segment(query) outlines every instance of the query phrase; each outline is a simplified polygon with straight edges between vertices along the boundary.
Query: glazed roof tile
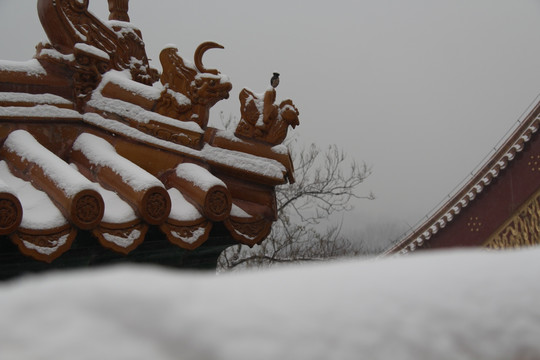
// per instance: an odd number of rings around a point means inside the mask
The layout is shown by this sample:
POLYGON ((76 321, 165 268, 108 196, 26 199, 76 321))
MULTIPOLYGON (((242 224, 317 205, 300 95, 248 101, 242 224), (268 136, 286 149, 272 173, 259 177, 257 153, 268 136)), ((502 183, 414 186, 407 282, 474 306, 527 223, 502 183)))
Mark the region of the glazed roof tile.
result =
MULTIPOLYGON (((222 222, 232 238, 247 245, 257 244, 267 236, 277 215, 275 186, 294 181, 293 166, 287 147, 282 144, 289 126, 298 126, 298 111, 290 99, 278 104, 264 100, 264 123, 251 124, 241 119, 236 132, 215 129, 207 126, 211 107, 218 101, 228 98, 232 87, 228 77, 213 69, 206 69, 202 63, 204 51, 223 46, 210 42, 202 43, 195 52, 193 63, 180 56, 176 47, 166 47, 160 54, 162 73, 150 67, 140 31, 127 21, 129 17, 121 11, 112 11, 114 21, 101 21, 88 10, 88 2, 76 2, 77 11, 73 11, 74 2, 66 0, 38 0, 38 14, 49 41, 37 45, 34 59, 22 62, 0 61, 0 171, 0 199, 10 206, 0 218, 0 235, 8 236, 23 253, 39 260, 50 262, 68 250, 81 230, 91 232, 104 247, 127 255, 141 244, 151 226, 158 227, 171 243, 192 251, 208 239, 215 222, 222 222)), ((116 8, 119 2, 110 2, 116 8)))
MULTIPOLYGON (((47 182, 35 178, 51 176, 52 187, 60 189, 69 200, 76 197, 78 192, 89 190, 97 191, 91 196, 98 197, 103 204, 103 209, 88 208, 89 216, 98 217, 96 224, 90 229, 103 245, 116 251, 127 253, 136 248, 143 240, 149 224, 141 215, 144 195, 137 197, 137 192, 144 192, 157 187, 165 189, 166 185, 148 172, 116 153, 112 145, 102 138, 86 133, 81 134, 73 144, 72 151, 74 160, 78 152, 90 153, 89 166, 85 168, 83 162, 77 161, 71 165, 44 147, 29 132, 18 130, 11 133, 4 144, 3 151, 13 154, 0 161, 0 178, 2 189, 14 195, 21 205, 21 211, 16 233, 10 233, 23 253, 44 261, 51 261, 69 249, 77 231, 76 222, 68 210, 69 201, 58 199, 47 182), (85 177, 97 174, 95 166, 103 166, 119 176, 117 182, 104 180, 107 175, 97 176, 101 184, 85 177), (44 170, 29 177, 28 173, 18 162, 44 170), (125 191, 126 186, 134 191, 125 191), (47 241, 42 240, 44 235, 48 237, 47 241)), ((174 184, 165 191, 165 197, 171 206, 164 205, 165 216, 157 224, 175 244, 190 249, 200 246, 208 238, 212 223, 200 210, 206 208, 204 203, 197 204, 196 198, 208 196, 209 192, 217 186, 224 192, 228 192, 226 184, 198 165, 192 163, 180 164, 175 172, 181 174, 191 186, 200 190, 201 194, 194 193, 190 186, 167 180, 167 185, 174 184)), ((231 202, 225 210, 224 218, 236 239, 252 245, 263 233, 246 234, 234 224, 239 220, 251 224, 257 222, 270 223, 251 206, 252 216, 231 202)), ((264 232, 269 231, 264 225, 264 232)))

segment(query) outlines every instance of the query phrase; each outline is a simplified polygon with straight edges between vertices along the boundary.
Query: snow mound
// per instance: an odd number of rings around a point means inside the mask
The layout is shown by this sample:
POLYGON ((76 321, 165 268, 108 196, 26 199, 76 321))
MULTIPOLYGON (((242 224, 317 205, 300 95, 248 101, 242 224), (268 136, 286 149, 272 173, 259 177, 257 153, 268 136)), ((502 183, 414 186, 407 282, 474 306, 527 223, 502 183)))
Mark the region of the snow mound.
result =
POLYGON ((207 274, 178 272, 151 267, 123 266, 23 278, 0 286, 0 359, 232 359, 452 359, 540 359, 540 281, 540 248, 508 252, 460 251, 414 255, 405 258, 350 262, 301 267, 287 267, 268 271, 216 276, 207 274))

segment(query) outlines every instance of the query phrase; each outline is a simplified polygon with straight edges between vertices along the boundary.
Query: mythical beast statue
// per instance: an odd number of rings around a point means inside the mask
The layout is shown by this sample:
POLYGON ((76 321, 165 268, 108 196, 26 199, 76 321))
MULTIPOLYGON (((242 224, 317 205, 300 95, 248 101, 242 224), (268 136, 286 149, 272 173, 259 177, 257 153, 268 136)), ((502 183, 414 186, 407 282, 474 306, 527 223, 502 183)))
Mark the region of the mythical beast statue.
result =
POLYGON ((185 121, 193 121, 197 123, 204 129, 208 122, 209 112, 210 108, 220 100, 228 98, 232 85, 227 77, 220 74, 218 70, 205 68, 202 62, 202 57, 207 50, 213 48, 223 48, 223 46, 213 42, 204 42, 196 49, 194 57, 195 66, 186 62, 179 56, 178 51, 175 47, 170 47, 163 49, 160 55, 160 60, 163 68, 163 72, 160 80, 164 87, 182 95, 189 99, 189 103, 180 104, 172 106, 169 104, 174 103, 174 99, 166 95, 164 99, 161 99, 156 107, 156 111, 164 115, 185 121))
POLYGON ((276 88, 279 83, 279 73, 274 73, 271 82, 272 87, 267 90, 263 95, 259 95, 247 89, 243 89, 239 95, 241 106, 241 119, 236 130, 235 135, 240 137, 253 139, 274 145, 281 144, 287 135, 289 125, 294 129, 299 123, 299 111, 290 99, 282 101, 279 105, 275 104, 276 98, 276 88))

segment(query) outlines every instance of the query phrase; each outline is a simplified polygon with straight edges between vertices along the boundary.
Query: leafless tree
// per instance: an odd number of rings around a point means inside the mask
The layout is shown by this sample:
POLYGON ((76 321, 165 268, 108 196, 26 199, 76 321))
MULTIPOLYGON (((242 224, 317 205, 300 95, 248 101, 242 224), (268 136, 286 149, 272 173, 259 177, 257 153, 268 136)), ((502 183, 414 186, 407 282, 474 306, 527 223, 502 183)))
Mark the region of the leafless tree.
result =
POLYGON ((335 145, 329 146, 325 151, 313 144, 297 153, 294 159, 296 183, 277 187, 276 194, 278 209, 278 218, 268 238, 260 245, 251 248, 241 245, 234 246, 224 251, 218 262, 218 269, 230 269, 240 267, 260 267, 278 263, 283 263, 325 260, 355 254, 357 247, 341 235, 341 224, 329 224, 329 218, 332 214, 352 210, 351 199, 374 199, 374 194, 358 195, 357 187, 371 174, 371 168, 364 163, 360 164, 348 158, 345 153, 335 145))

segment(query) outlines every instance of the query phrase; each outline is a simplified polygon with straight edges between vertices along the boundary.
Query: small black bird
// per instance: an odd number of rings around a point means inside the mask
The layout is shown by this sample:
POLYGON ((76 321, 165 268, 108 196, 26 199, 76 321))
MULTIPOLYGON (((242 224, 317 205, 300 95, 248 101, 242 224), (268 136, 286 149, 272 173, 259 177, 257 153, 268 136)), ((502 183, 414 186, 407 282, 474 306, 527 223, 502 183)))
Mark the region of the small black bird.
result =
POLYGON ((270 81, 271 86, 274 88, 276 88, 279 84, 279 73, 274 72, 273 75, 273 76, 270 81))

